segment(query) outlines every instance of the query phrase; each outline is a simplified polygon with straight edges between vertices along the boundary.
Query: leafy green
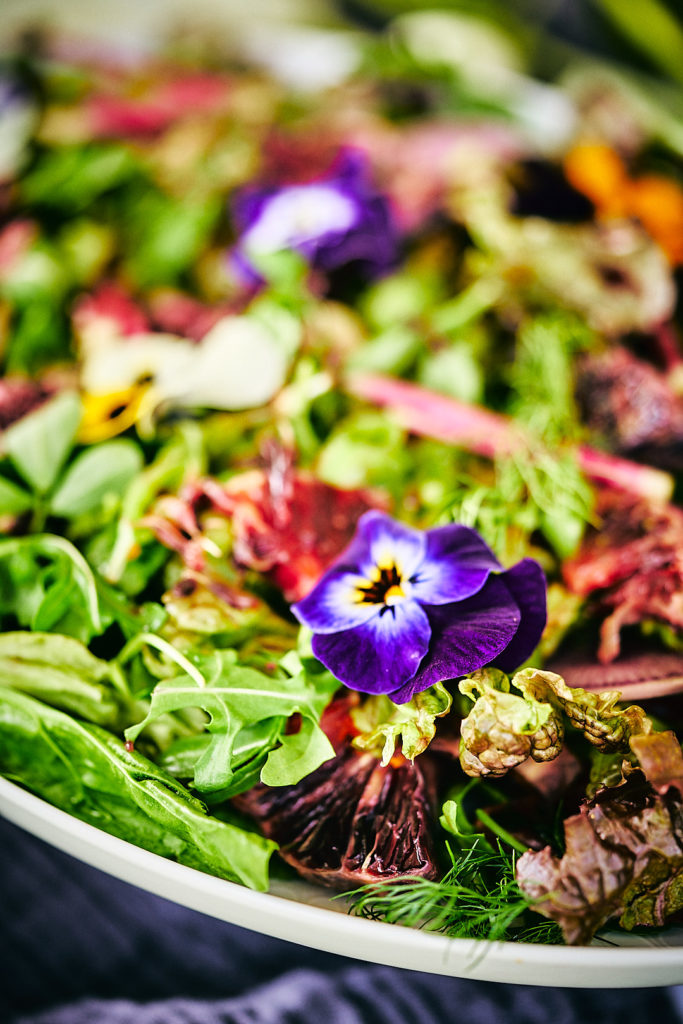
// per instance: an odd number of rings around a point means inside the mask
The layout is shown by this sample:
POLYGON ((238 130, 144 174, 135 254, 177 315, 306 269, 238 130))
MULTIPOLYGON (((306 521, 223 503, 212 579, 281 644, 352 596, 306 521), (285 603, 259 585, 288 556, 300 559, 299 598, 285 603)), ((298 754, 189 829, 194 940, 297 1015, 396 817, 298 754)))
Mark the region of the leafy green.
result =
POLYGON ((302 667, 294 676, 284 672, 272 677, 237 664, 234 651, 216 651, 213 655, 194 658, 196 670, 158 684, 152 693, 150 709, 143 721, 126 730, 126 738, 133 742, 145 727, 161 715, 196 706, 207 713, 210 720, 207 728, 212 740, 195 765, 194 785, 200 791, 223 791, 230 785, 234 769, 233 759, 236 740, 242 730, 265 719, 280 718, 284 724, 291 715, 298 713, 302 719, 300 732, 286 733, 283 727, 278 736, 279 746, 269 752, 261 773, 262 780, 270 785, 293 785, 335 754, 319 725, 320 716, 331 697, 335 682, 313 683, 302 667))
POLYGON ((192 796, 173 777, 136 752, 128 751, 120 740, 97 726, 79 721, 24 694, 0 686, 0 771, 63 810, 108 832, 151 851, 194 867, 264 891, 267 885, 267 868, 275 843, 207 814, 203 804, 192 796))
POLYGON ((68 468, 50 499, 50 509, 56 515, 70 517, 93 511, 109 494, 119 495, 143 468, 143 458, 140 449, 132 440, 115 439, 83 451, 68 468))
POLYGON ((387 766, 400 742, 402 755, 412 761, 425 750, 434 736, 436 728, 436 718, 444 716, 449 712, 453 699, 441 682, 417 694, 409 702, 397 706, 386 695, 370 696, 360 707, 352 709, 351 714, 355 725, 361 733, 353 739, 353 745, 360 749, 380 753, 382 766, 387 766))
POLYGON ((4 450, 26 482, 39 494, 45 494, 55 482, 73 444, 81 415, 80 401, 74 392, 62 392, 33 412, 23 417, 5 432, 3 440, 4 450))
POLYGON ((28 493, 22 488, 10 481, 0 477, 0 515, 18 515, 32 508, 33 502, 32 495, 28 493))
POLYGON ((581 688, 569 687, 560 676, 551 672, 527 667, 512 676, 512 685, 522 693, 526 700, 546 702, 564 713, 575 728, 579 729, 594 746, 605 752, 619 750, 628 751, 631 737, 649 733, 652 727, 650 720, 644 710, 637 705, 619 706, 620 691, 591 692, 581 688))
POLYGON ((86 642, 103 630, 95 577, 81 553, 65 538, 48 534, 38 534, 24 537, 0 540, 0 619, 6 615, 14 616, 20 625, 42 632, 59 632, 86 642))
POLYGON ((0 683, 4 686, 25 692, 53 706, 72 713, 81 718, 100 725, 115 728, 119 726, 126 712, 130 713, 131 701, 124 678, 118 666, 95 657, 86 647, 73 638, 56 634, 22 631, 0 634, 0 683))
POLYGON ((319 453, 318 474, 326 483, 343 488, 352 488, 368 486, 384 486, 393 491, 402 483, 402 474, 406 467, 405 432, 387 417, 375 412, 365 412, 353 416, 339 424, 319 453))
POLYGON ((485 667, 459 682, 460 691, 474 701, 474 706, 461 725, 460 761, 464 771, 471 776, 502 776, 529 757, 540 762, 554 759, 562 749, 565 717, 581 732, 592 745, 604 752, 622 751, 628 754, 631 737, 650 734, 653 725, 644 710, 636 705, 619 707, 619 691, 593 692, 567 686, 561 676, 549 671, 533 668, 522 669, 510 679, 498 669, 485 667))
POLYGON ((562 744, 563 728, 561 717, 556 714, 551 704, 525 698, 510 691, 510 683, 506 675, 498 669, 486 668, 474 672, 459 683, 459 690, 475 703, 461 726, 460 764, 467 775, 499 777, 531 756, 538 760, 548 760, 547 753, 554 757, 559 753, 562 744))
POLYGON ((129 148, 117 143, 95 143, 87 145, 63 146, 43 152, 34 166, 22 180, 20 188, 21 197, 26 204, 54 207, 64 213, 75 213, 85 210, 104 193, 124 183, 138 172, 138 165, 129 148))

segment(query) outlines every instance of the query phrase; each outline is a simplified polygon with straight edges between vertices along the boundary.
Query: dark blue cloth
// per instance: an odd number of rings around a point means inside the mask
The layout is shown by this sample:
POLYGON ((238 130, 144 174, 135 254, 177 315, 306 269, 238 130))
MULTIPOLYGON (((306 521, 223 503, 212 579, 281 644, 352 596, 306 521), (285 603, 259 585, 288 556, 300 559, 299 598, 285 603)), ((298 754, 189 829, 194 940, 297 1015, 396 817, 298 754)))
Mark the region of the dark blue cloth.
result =
POLYGON ((535 988, 451 979, 352 961, 263 936, 216 921, 118 881, 67 856, 0 820, 0 1024, 399 1024, 448 1024, 455 1021, 470 1024, 609 1024, 682 1021, 673 990, 572 990, 535 988))

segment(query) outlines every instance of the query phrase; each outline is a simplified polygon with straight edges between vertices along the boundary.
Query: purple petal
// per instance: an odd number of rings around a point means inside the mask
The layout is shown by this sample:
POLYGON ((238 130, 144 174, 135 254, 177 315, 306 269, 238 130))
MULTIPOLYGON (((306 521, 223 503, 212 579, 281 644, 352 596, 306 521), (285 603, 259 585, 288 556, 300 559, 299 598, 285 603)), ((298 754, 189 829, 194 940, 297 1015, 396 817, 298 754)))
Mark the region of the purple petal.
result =
POLYGON ((503 652, 515 635, 521 620, 521 613, 510 591, 500 577, 492 576, 477 594, 458 603, 426 607, 433 637, 428 652, 415 675, 407 684, 390 695, 395 703, 405 703, 415 694, 439 682, 463 676, 490 663, 503 652))
POLYGON ((417 603, 405 600, 378 614, 364 625, 330 635, 317 634, 312 639, 313 653, 338 679, 350 688, 373 694, 390 693, 405 684, 414 674, 428 649, 431 631, 427 615, 417 603))
POLYGON ((493 553, 476 531, 465 526, 454 524, 427 531, 427 545, 426 556, 411 590, 411 596, 422 603, 438 605, 460 601, 478 592, 484 584, 490 573, 499 571, 502 567, 493 553))
POLYGON ((520 625, 515 636, 499 657, 495 661, 495 665, 506 672, 511 672, 524 662, 533 652, 539 642, 547 621, 546 592, 546 580, 540 565, 532 559, 525 558, 510 569, 500 575, 522 612, 520 625))
POLYGON ((382 605, 358 602, 357 587, 367 585, 367 578, 341 567, 328 571, 319 581, 310 593, 297 603, 291 606, 291 610, 300 622, 317 633, 331 634, 361 626, 379 613, 382 605))
POLYGON ((354 538, 340 557, 337 564, 371 579, 379 566, 396 566, 402 579, 408 579, 416 573, 424 560, 426 547, 425 534, 393 519, 384 513, 372 510, 363 514, 359 520, 354 538))

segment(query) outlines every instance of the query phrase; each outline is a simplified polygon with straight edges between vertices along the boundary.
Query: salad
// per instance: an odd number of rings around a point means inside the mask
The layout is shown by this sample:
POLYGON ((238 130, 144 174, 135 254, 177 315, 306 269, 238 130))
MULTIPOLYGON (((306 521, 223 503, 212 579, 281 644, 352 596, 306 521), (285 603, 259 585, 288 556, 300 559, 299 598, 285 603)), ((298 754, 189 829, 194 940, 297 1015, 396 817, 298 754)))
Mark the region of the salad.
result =
POLYGON ((376 35, 320 33, 298 62, 227 57, 208 41, 174 39, 162 53, 103 54, 56 35, 36 35, 0 74, 0 773, 82 820, 154 852, 259 890, 287 871, 348 893, 352 913, 472 937, 586 944, 608 921, 628 930, 665 927, 683 911, 683 361, 680 290, 683 259, 683 143, 679 68, 658 80, 549 45, 542 69, 513 32, 467 15, 423 12, 402 16, 376 35))

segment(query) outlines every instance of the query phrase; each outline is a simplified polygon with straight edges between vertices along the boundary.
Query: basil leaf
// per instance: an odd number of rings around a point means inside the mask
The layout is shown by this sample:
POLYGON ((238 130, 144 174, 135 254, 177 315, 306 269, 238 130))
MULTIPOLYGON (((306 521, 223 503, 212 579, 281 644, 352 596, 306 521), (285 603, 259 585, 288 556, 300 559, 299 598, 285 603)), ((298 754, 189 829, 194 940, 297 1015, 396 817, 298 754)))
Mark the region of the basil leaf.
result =
POLYGON ((24 417, 7 429, 3 439, 5 451, 22 477, 40 494, 46 493, 56 480, 74 441, 81 417, 81 406, 77 395, 72 392, 63 392, 24 417))
POLYGON ((131 440, 117 439, 86 449, 74 460, 65 473, 50 501, 50 509, 56 515, 70 517, 93 511, 111 494, 121 495, 123 491, 143 467, 143 458, 138 446, 131 440))
POLYGON ((128 752, 121 741, 96 725, 83 723, 28 696, 0 686, 0 772, 78 818, 137 845, 190 866, 265 891, 268 881, 268 861, 277 844, 230 823, 208 815, 203 804, 192 796, 173 777, 136 752, 128 752))

